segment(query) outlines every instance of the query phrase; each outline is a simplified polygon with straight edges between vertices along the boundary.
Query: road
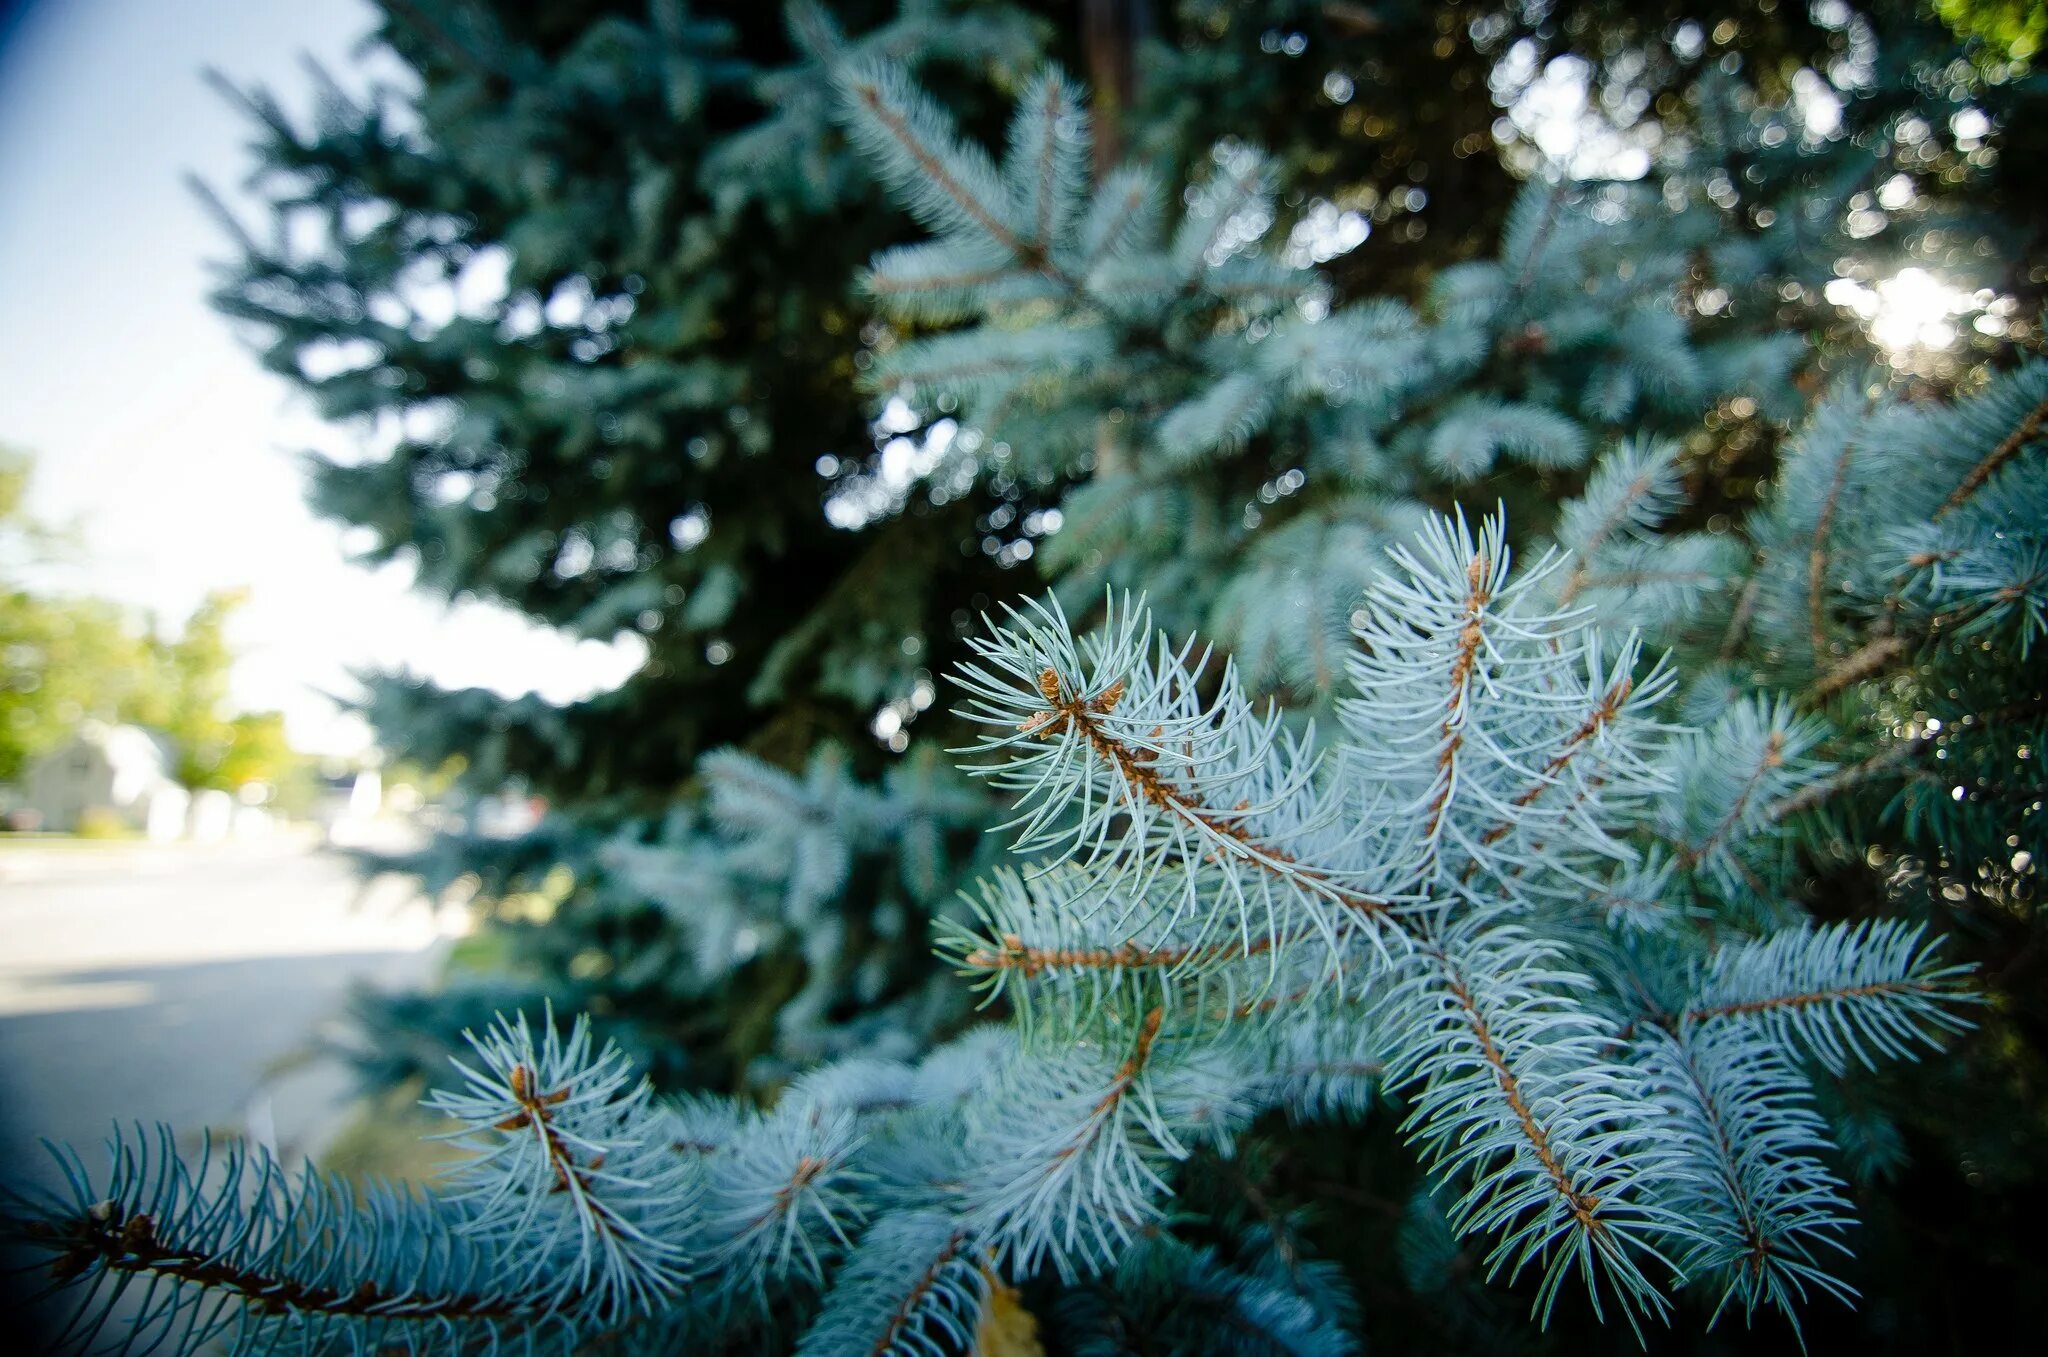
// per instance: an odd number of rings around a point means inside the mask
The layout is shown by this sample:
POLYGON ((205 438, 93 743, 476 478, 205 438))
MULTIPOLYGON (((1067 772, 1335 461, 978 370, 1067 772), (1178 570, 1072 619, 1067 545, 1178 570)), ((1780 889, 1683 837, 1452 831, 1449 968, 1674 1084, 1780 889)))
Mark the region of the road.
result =
POLYGON ((94 1168, 105 1163, 100 1148, 114 1120, 169 1121, 189 1145, 203 1129, 249 1133, 293 1160, 332 1133, 350 1092, 345 1072, 332 1061, 303 1059, 318 1031, 339 1019, 352 981, 403 987, 431 975, 443 938, 432 910, 398 881, 384 880, 365 893, 348 861, 296 840, 213 846, 124 847, 58 854, 0 852, 0 1179, 52 1181, 53 1169, 37 1137, 71 1140, 94 1168))

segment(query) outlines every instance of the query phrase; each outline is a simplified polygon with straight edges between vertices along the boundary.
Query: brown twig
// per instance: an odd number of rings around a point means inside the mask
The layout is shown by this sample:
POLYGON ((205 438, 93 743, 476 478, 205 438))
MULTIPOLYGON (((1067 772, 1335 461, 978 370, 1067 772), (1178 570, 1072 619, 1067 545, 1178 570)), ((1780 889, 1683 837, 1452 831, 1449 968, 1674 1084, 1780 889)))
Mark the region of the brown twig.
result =
POLYGON ((1914 756, 1922 746, 1918 741, 1901 741, 1889 745, 1875 754, 1829 777, 1809 784, 1772 804, 1766 813, 1771 820, 1780 821, 1817 806, 1842 790, 1877 777, 1914 756))
POLYGON ((1464 738, 1460 718, 1484 633, 1482 618, 1492 596, 1485 579, 1490 565, 1484 555, 1475 553, 1467 568, 1468 590, 1464 605, 1464 618, 1452 663, 1450 678, 1451 689, 1441 729, 1442 746, 1437 757, 1437 776, 1442 785, 1430 805, 1425 837, 1433 841, 1441 825, 1452 790, 1451 772, 1464 738))
POLYGON ((366 1280, 346 1289, 274 1275, 234 1263, 216 1253, 176 1249, 159 1238, 153 1218, 146 1212, 124 1217, 113 1202, 96 1207, 64 1229, 54 1224, 33 1224, 28 1233, 53 1245, 63 1243, 66 1249, 51 1264, 51 1274, 59 1281, 71 1280, 96 1264, 115 1272, 174 1280, 243 1297, 256 1308, 273 1315, 289 1312, 336 1314, 401 1321, 497 1320, 538 1316, 541 1309, 512 1298, 470 1294, 422 1295, 414 1287, 392 1293, 366 1280))
POLYGON ((917 1307, 934 1288, 947 1267, 958 1258, 967 1236, 965 1231, 955 1231, 944 1244, 935 1259, 911 1284, 870 1351, 871 1357, 884 1357, 896 1348, 898 1339, 913 1321, 917 1307))
POLYGON ((1057 670, 1047 667, 1039 675, 1038 686, 1048 705, 1021 725, 1024 734, 1048 735, 1069 728, 1081 736, 1100 760, 1112 767, 1127 786, 1148 803, 1197 830, 1221 853, 1248 863, 1347 908, 1372 915, 1387 912, 1389 904, 1334 879, 1329 874, 1304 865, 1283 849, 1258 842, 1242 824, 1197 804, 1166 780, 1147 751, 1136 749, 1106 731, 1099 718, 1113 711, 1125 692, 1121 679, 1091 699, 1068 698, 1057 670))
POLYGON ((2034 407, 2013 431, 1970 471, 1932 516, 1937 521, 1966 502, 2008 461, 2041 432, 2044 422, 2048 422, 2048 398, 2034 407))
POLYGON ((1028 980, 1045 971, 1078 970, 1170 970, 1189 962, 1240 959, 1261 955, 1273 949, 1278 940, 1271 935, 1246 942, 1213 943, 1202 946, 1144 948, 1129 940, 1113 948, 1055 948, 1027 946, 1017 934, 1004 934, 997 949, 977 948, 963 957, 963 964, 979 971, 1015 971, 1028 980))
POLYGON ((1808 691, 1809 700, 1816 702, 1825 701, 1858 682, 1878 674, 1905 655, 1909 649, 1907 639, 1895 633, 1875 637, 1850 654, 1817 680, 1808 691))
POLYGON ((1784 734, 1774 730, 1767 739, 1765 751, 1746 780, 1734 803, 1708 836, 1698 845, 1681 845, 1678 850, 1679 859, 1687 867, 1695 866, 1709 854, 1739 821, 1765 774, 1783 765, 1784 734))
POLYGON ((1546 1130, 1532 1110, 1519 1079, 1493 1037, 1489 1024, 1462 978, 1441 953, 1437 953, 1448 989, 1459 1008, 1464 1022, 1479 1044, 1481 1059, 1488 1066, 1507 1105, 1555 1191, 1582 1228, 1597 1236, 1605 1234, 1606 1226, 1597 1214, 1600 1202, 1575 1184, 1558 1158, 1546 1130))
POLYGON ((1054 263, 1042 247, 1022 239, 970 193, 952 174, 941 157, 918 138, 905 119, 883 100, 880 87, 871 82, 859 82, 852 91, 869 113, 888 131, 934 185, 954 201, 974 223, 1025 266, 1039 272, 1072 293, 1079 290, 1077 283, 1054 263))
POLYGON ((1840 1000, 1898 994, 1931 994, 1943 992, 1943 987, 1921 981, 1901 980, 1800 992, 1722 1005, 1710 1005, 1687 1010, 1683 1020, 1690 1022, 1702 1022, 1717 1018, 1746 1016, 1772 1011, 1803 1008, 1840 1000))

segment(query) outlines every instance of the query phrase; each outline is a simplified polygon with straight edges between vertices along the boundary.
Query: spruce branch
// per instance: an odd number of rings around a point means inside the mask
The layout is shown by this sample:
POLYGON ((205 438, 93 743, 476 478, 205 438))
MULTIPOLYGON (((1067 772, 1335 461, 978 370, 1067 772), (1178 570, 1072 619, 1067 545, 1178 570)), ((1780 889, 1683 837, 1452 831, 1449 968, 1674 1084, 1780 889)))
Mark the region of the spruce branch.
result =
POLYGON ((610 1322, 649 1310, 682 1290, 693 1264, 686 1244, 698 1196, 689 1165, 667 1149, 673 1139, 644 1079, 634 1080, 623 1053, 613 1045, 595 1051, 587 1019, 579 1019, 564 1039, 549 1010, 538 1041, 524 1016, 501 1019, 481 1036, 468 1033, 479 1062, 455 1062, 465 1087, 436 1093, 427 1105, 460 1125, 443 1136, 472 1153, 449 1173, 452 1194, 476 1209, 465 1229, 498 1243, 511 1274, 539 1294, 577 1295, 610 1322))
MULTIPOLYGON (((1006 219, 1009 203, 999 175, 984 153, 958 139, 949 119, 895 65, 880 62, 848 67, 837 75, 856 136, 878 162, 909 208, 942 231, 968 231, 994 243, 1022 268, 1039 273, 1078 299, 1081 285, 1053 257, 1045 242, 1028 239, 1006 219)), ((1066 88, 1050 74, 1044 82, 1048 97, 1066 88)), ((1053 133, 1047 134, 1048 152, 1055 154, 1053 133)))
POLYGON ((1939 961, 1940 939, 1927 937, 1925 927, 1896 920, 1785 930, 1762 939, 1721 948, 1706 965, 1682 1017, 1686 1023, 1708 1025, 1724 1023, 1761 1029, 1783 1048, 1807 1053, 1837 1074, 1852 1063, 1873 1069, 1879 1059, 1909 1058, 1973 1024, 1957 1010, 1976 1000, 1963 984, 1973 968, 1939 961))
POLYGON ((1508 233, 1511 244, 1507 252, 1511 257, 1519 255, 1519 268, 1513 284, 1513 292, 1519 297, 1526 296, 1536 278, 1545 251, 1558 226, 1565 205, 1572 191, 1570 179, 1560 178, 1546 190, 1533 183, 1526 187, 1514 206, 1508 233), (1537 203, 1533 223, 1527 220, 1531 214, 1531 205, 1537 203))
POLYGON ((1817 663, 1827 650, 1825 627, 1825 594, 1829 561, 1829 539, 1847 480, 1855 448, 1853 441, 1845 441, 1834 461, 1834 467, 1813 528, 1807 563, 1808 581, 1808 608, 1811 645, 1817 663))
POLYGON ((1425 837, 1434 841, 1442 828, 1444 813, 1455 785, 1458 754, 1464 742, 1464 724, 1469 710, 1468 693, 1484 636, 1483 617, 1498 587, 1492 572, 1494 564, 1483 551, 1475 553, 1468 564, 1466 594, 1461 606, 1463 618, 1457 634, 1454 655, 1449 668, 1449 687, 1436 762, 1437 788, 1428 805, 1425 837))
POLYGON ((1881 674, 1910 653, 1911 645, 1903 635, 1893 632, 1873 637, 1820 676, 1808 690, 1808 700, 1816 704, 1825 702, 1854 685, 1881 674))
POLYGON ((825 1105, 794 1096, 772 1114, 753 1123, 714 1164, 704 1206, 703 1231, 723 1288, 765 1304, 771 1286, 796 1281, 813 1287, 823 1283, 830 1263, 850 1249, 868 1210, 857 1192, 867 1177, 855 1158, 866 1138, 854 1114, 825 1105))
POLYGON ((1747 581, 1738 596, 1718 652, 1718 657, 1724 661, 1734 658, 1748 635, 1761 592, 1761 576, 1752 574, 1747 581))
POLYGON ((1736 1303, 1750 1321, 1760 1305, 1776 1308, 1798 1329, 1798 1310, 1810 1287, 1850 1304, 1855 1290, 1828 1271, 1824 1255, 1849 1252, 1841 1236, 1852 1221, 1841 1183, 1818 1156, 1830 1146, 1806 1080, 1776 1047, 1729 1025, 1699 1027, 1687 1022, 1672 1031, 1650 1027, 1640 1039, 1643 1065, 1677 1128, 1693 1173, 1669 1179, 1665 1186, 1671 1210, 1695 1226, 1697 1235, 1679 1244, 1678 1263, 1687 1280, 1707 1279, 1721 1287, 1714 1318, 1736 1303))
POLYGON ((32 1197, 10 1192, 2 1202, 7 1237, 44 1258, 54 1287, 62 1290, 61 1324, 51 1339, 53 1352, 147 1352, 167 1343, 180 1352, 212 1345, 237 1356, 333 1342, 353 1349, 451 1355, 498 1343, 520 1344, 571 1332, 585 1298, 571 1293, 538 1294, 518 1286, 491 1242, 468 1229, 473 1218, 458 1201, 430 1194, 358 1187, 312 1169, 290 1176, 262 1148, 206 1138, 195 1162, 179 1155, 169 1126, 113 1135, 107 1173, 93 1176, 74 1153, 54 1151, 67 1181, 64 1194, 32 1197), (108 1349, 98 1343, 110 1321, 122 1326, 108 1349))
POLYGON ((971 1349, 989 1290, 989 1274, 980 1250, 952 1218, 937 1211, 904 1211, 882 1220, 866 1233, 838 1276, 824 1307, 797 1347, 799 1357, 936 1357, 971 1349))
POLYGON ((1558 968, 1556 951, 1511 927, 1476 935, 1462 928, 1426 950, 1409 980, 1416 1023, 1394 1082, 1416 1086, 1406 1129, 1440 1175, 1466 1185, 1449 1212, 1454 1230, 1495 1235, 1488 1270, 1513 1278, 1533 1265, 1543 1272, 1535 1308, 1546 1321, 1567 1276, 1576 1274, 1600 1311, 1606 1294, 1633 1326, 1668 1313, 1668 1305, 1642 1268, 1660 1257, 1661 1238, 1689 1234, 1689 1226, 1648 1199, 1646 1183, 1669 1168, 1675 1151, 1668 1136, 1645 1123, 1637 1078, 1601 1054, 1612 1045, 1613 1030, 1565 996, 1588 982, 1558 968))
POLYGON ((1896 740, 1859 762, 1824 778, 1808 783, 1795 792, 1774 802, 1766 812, 1772 821, 1782 821, 1819 806, 1838 793, 1884 776, 1920 753, 1924 746, 1918 741, 1896 740))
POLYGON ((1699 843, 1681 845, 1680 861, 1691 867, 1722 848, 1736 826, 1749 816, 1757 799, 1757 791, 1771 774, 1784 766, 1786 737, 1783 731, 1773 730, 1767 734, 1760 754, 1738 788, 1727 811, 1699 843))
MULTIPOLYGON (((975 1234, 1005 1268, 1022 1277, 1047 1262, 1068 1281, 1103 1269, 1161 1216, 1160 1200, 1167 1195, 1166 1166, 1189 1152, 1174 1129, 1176 1102, 1167 1086, 1175 1071, 1157 1069, 1166 1010, 1156 1005, 1098 1041, 1013 1058, 997 1082, 1003 1097, 977 1110, 974 1162, 964 1189, 975 1234)), ((1199 1066, 1179 1071, 1200 1078, 1199 1066)))
POLYGON ((1567 505, 1557 531, 1558 544, 1573 553, 1573 566, 1558 599, 1560 607, 1569 607, 1593 581, 1593 564, 1612 541, 1646 541, 1652 531, 1671 511, 1682 496, 1675 466, 1678 444, 1636 438, 1625 442, 1599 459, 1582 496, 1567 505))
POLYGON ((1666 773, 1682 793, 1660 806, 1658 833, 1672 848, 1677 865, 1698 880, 1712 883, 1725 892, 1757 887, 1752 869, 1745 860, 1751 845, 1768 843, 1785 830, 1771 812, 1779 802, 1833 773, 1832 765, 1811 756, 1826 732, 1815 718, 1795 715, 1788 701, 1749 697, 1732 704, 1714 724, 1673 744, 1666 765, 1666 773))
POLYGON ((961 712, 991 733, 963 752, 995 757, 973 771, 1017 796, 1020 851, 1048 850, 1098 874, 1101 893, 1127 917, 1157 913, 1166 929, 1191 916, 1201 922, 1194 941, 1215 929, 1248 948, 1262 936, 1271 948, 1302 935, 1334 938, 1344 927, 1376 927, 1394 903, 1373 887, 1357 835, 1318 787, 1318 760, 1279 726, 1277 713, 1256 716, 1227 662, 1213 702, 1200 694, 1207 657, 1192 659, 1192 643, 1176 651, 1162 637, 1152 649, 1148 616, 1138 604, 1111 605, 1105 627, 1077 643, 1057 606, 1030 603, 990 638, 972 641, 978 657, 956 676, 970 699, 961 712), (1157 910, 1145 904, 1154 881, 1171 886, 1157 910))
MULTIPOLYGON (((1515 811, 1523 811, 1534 805, 1545 792, 1558 784, 1560 777, 1584 748, 1617 720, 1635 689, 1634 676, 1622 676, 1606 689, 1578 727, 1567 736, 1559 749, 1551 756, 1528 786, 1514 796, 1509 804, 1515 811)), ((1481 845, 1494 844, 1514 830, 1518 821, 1512 818, 1501 821, 1481 836, 1481 845)))
POLYGON ((1596 878, 1595 863, 1624 861, 1633 854, 1597 826, 1626 824, 1666 782, 1652 762, 1665 733, 1648 715, 1670 690, 1675 676, 1661 663, 1638 672, 1635 639, 1612 645, 1578 613, 1561 612, 1544 601, 1547 582, 1566 562, 1554 553, 1511 575, 1502 522, 1492 517, 1474 531, 1460 519, 1439 519, 1390 554, 1395 567, 1368 595, 1351 674, 1358 695, 1339 708, 1350 745, 1381 800, 1415 818, 1416 850, 1405 863, 1416 891, 1429 893, 1444 885, 1475 909, 1496 906, 1476 885, 1481 880, 1582 895, 1596 878))
POLYGON ((1134 926, 1125 911, 1105 906, 1088 874, 1063 866, 1025 874, 999 869, 972 900, 981 925, 972 929, 949 921, 940 923, 937 945, 989 998, 1005 997, 1027 1038, 1046 1012, 1064 1029, 1076 1019, 1111 1003, 1143 1006, 1166 1002, 1177 1010, 1234 1009, 1240 1005, 1239 989, 1256 981, 1242 966, 1305 936, 1209 937, 1190 921, 1134 926))
POLYGON ((1076 271, 1082 279, 1092 278, 1104 265, 1129 252, 1152 232, 1159 187, 1149 172, 1135 167, 1124 167, 1110 174, 1095 192, 1081 226, 1076 271))
POLYGON ((1962 507, 2015 456, 2039 436, 2048 420, 2048 399, 2043 399, 2026 414, 2008 436, 2002 440, 1980 461, 1972 466, 1960 482, 1933 512, 1932 518, 1937 521, 1962 507))
POLYGON ((1064 240, 1089 182, 1090 132, 1088 119, 1082 110, 1082 94, 1056 66, 1041 70, 1021 95, 1010 129, 1010 149, 1002 177, 1019 199, 1015 216, 1026 227, 1028 247, 1048 257, 1064 240))

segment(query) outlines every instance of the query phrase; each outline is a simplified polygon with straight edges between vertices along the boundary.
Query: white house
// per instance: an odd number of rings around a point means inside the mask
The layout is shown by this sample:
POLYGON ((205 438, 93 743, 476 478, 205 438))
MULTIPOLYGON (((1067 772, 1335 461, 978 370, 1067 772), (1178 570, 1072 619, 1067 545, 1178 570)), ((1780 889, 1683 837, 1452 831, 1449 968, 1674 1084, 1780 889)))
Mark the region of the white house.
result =
POLYGON ((66 832, 76 830, 86 812, 103 808, 154 841, 182 837, 191 795, 173 779, 174 753, 167 740, 140 727, 87 721, 72 739, 33 764, 23 782, 25 805, 38 813, 44 829, 66 832))

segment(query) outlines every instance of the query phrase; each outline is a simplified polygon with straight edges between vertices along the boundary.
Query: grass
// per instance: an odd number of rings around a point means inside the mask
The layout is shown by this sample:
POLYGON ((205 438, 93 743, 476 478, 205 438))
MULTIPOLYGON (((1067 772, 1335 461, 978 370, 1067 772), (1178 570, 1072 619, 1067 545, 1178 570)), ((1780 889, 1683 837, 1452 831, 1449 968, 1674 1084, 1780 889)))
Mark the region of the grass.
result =
POLYGON ((451 1129, 451 1122, 428 1113, 418 1105, 424 1091, 424 1080, 415 1079, 378 1094, 363 1098, 354 1108, 346 1124, 317 1156, 321 1168, 362 1180, 372 1178, 401 1182, 428 1182, 461 1154, 449 1142, 430 1140, 426 1137, 451 1129))

